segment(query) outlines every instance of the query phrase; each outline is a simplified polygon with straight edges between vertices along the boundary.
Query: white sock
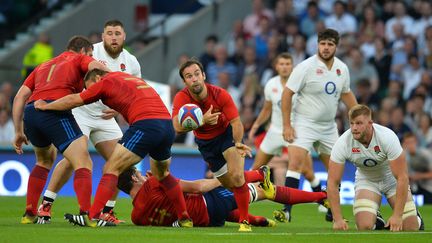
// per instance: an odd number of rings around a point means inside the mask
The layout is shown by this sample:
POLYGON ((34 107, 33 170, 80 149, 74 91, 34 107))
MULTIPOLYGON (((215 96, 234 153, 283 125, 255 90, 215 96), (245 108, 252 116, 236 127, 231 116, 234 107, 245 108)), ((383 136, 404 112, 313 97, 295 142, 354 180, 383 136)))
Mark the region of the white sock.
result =
POLYGON ((300 179, 301 175, 301 173, 295 171, 287 170, 286 175, 286 177, 292 177, 290 178, 300 179))
POLYGON ((56 199, 57 193, 47 190, 46 190, 44 194, 44 197, 47 197, 53 200, 54 201, 56 199))
POLYGON ((310 182, 311 186, 312 187, 316 187, 320 184, 320 180, 316 177, 310 182))
POLYGON ((116 201, 108 200, 105 206, 114 208, 115 204, 116 204, 116 201))

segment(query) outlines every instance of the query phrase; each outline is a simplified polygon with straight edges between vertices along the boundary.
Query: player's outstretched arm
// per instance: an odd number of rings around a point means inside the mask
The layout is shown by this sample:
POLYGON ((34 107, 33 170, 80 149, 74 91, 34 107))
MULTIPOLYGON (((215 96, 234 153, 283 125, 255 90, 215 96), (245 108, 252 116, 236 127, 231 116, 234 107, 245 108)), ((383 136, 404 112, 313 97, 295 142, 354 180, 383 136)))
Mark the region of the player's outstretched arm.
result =
POLYGON ((252 149, 248 146, 242 143, 242 141, 244 133, 244 128, 239 116, 230 121, 231 127, 232 125, 233 140, 235 143, 235 147, 237 151, 243 157, 247 156, 252 157, 252 149))
POLYGON ((295 132, 293 128, 291 126, 291 120, 292 102, 292 98, 295 93, 290 89, 286 87, 285 87, 282 93, 281 103, 281 107, 283 122, 283 136, 286 141, 290 142, 290 143, 294 141, 295 136, 295 132))
POLYGON ((353 91, 349 91, 349 92, 341 94, 341 99, 343 103, 347 106, 348 110, 352 108, 353 106, 358 104, 355 95, 351 92, 353 91))
POLYGON ((395 203, 393 208, 393 212, 386 225, 386 226, 390 226, 390 231, 401 231, 403 223, 402 216, 404 211, 404 207, 407 200, 408 189, 408 182, 407 165, 404 151, 400 156, 394 160, 390 161, 389 165, 392 172, 397 181, 396 188, 396 198, 395 203))
POLYGON ((66 96, 65 96, 53 102, 49 103, 45 102, 46 101, 40 100, 36 101, 34 105, 36 109, 43 110, 56 110, 58 111, 69 110, 76 107, 84 105, 84 102, 80 96, 80 94, 71 94, 66 96))
POLYGON ((272 102, 270 101, 265 101, 264 105, 257 118, 253 124, 248 135, 248 138, 252 141, 253 141, 255 134, 261 125, 263 124, 270 118, 272 110, 272 102))
POLYGON ((329 164, 328 174, 327 187, 327 195, 333 215, 334 222, 333 223, 333 229, 338 230, 348 230, 348 225, 343 218, 340 205, 339 185, 341 181, 344 169, 344 164, 335 162, 330 159, 329 164))
POLYGON ((28 141, 24 133, 23 117, 24 113, 24 109, 26 102, 30 96, 31 96, 32 92, 27 86, 23 85, 22 85, 15 97, 13 103, 12 112, 12 116, 15 129, 15 136, 13 144, 15 150, 18 154, 22 154, 23 153, 22 146, 23 143, 28 144, 28 141))
POLYGON ((207 192, 212 190, 221 185, 220 181, 217 179, 201 179, 199 180, 190 181, 184 180, 180 180, 179 184, 182 188, 182 191, 188 193, 194 193, 199 194, 207 192))

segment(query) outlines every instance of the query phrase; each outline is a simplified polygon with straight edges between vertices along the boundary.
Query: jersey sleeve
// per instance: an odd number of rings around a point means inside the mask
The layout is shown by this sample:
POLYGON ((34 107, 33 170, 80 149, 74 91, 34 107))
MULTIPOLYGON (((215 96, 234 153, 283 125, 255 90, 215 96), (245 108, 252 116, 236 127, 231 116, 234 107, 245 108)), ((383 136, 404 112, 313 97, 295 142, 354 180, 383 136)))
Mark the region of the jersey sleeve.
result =
POLYGON ((80 67, 82 71, 86 73, 87 71, 88 73, 88 67, 91 62, 95 60, 95 59, 91 57, 86 55, 82 55, 80 62, 80 67))
POLYGON ((397 159, 402 153, 403 151, 403 149, 396 134, 391 130, 390 129, 386 129, 386 131, 383 136, 382 139, 385 139, 385 151, 387 154, 387 159, 390 161, 397 159))
POLYGON ((35 69, 35 70, 31 72, 29 76, 27 77, 23 83, 23 85, 27 86, 29 89, 33 91, 35 87, 35 74, 37 69, 35 69))
POLYGON ((346 139, 346 133, 349 132, 350 134, 350 129, 343 134, 343 135, 339 137, 335 144, 334 144, 332 149, 330 158, 333 162, 341 164, 345 164, 345 162, 348 158, 347 152, 348 145, 346 139))
POLYGON ((238 109, 237 108, 232 98, 228 92, 226 90, 222 89, 221 90, 220 97, 219 97, 222 102, 222 110, 226 117, 228 121, 230 121, 238 117, 239 117, 238 109))
POLYGON ((266 84, 264 90, 264 95, 265 101, 271 101, 271 83, 272 83, 270 79, 266 84))
POLYGON ((172 112, 172 117, 176 117, 174 116, 178 115, 179 110, 183 105, 187 103, 186 95, 182 92, 178 92, 175 96, 173 101, 172 112))
POLYGON ((136 57, 134 56, 130 57, 132 58, 133 67, 131 75, 135 76, 136 77, 142 78, 141 69, 140 65, 136 57))
POLYGON ((103 92, 103 87, 107 85, 103 83, 106 81, 102 80, 94 84, 87 89, 80 93, 80 96, 85 104, 87 104, 95 102, 102 98, 103 92))
POLYGON ((295 67, 288 80, 286 84, 286 87, 293 91, 295 93, 299 92, 302 88, 304 85, 304 81, 307 74, 307 66, 302 63, 295 67))
POLYGON ((346 93, 350 92, 350 75, 348 67, 345 64, 345 79, 344 84, 342 88, 341 93, 346 93))

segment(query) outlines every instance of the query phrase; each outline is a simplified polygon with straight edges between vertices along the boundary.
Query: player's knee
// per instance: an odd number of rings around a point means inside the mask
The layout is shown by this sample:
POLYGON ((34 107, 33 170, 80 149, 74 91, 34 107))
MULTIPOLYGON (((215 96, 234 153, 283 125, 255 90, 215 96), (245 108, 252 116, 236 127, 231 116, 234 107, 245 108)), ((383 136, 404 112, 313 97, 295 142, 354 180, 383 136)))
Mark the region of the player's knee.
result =
POLYGON ((375 202, 369 199, 356 199, 353 205, 353 214, 355 215, 360 212, 368 212, 372 213, 376 215, 379 208, 379 205, 375 202))
POLYGON ((46 168, 50 170, 52 167, 54 163, 54 161, 49 159, 41 159, 37 161, 36 160, 36 165, 46 168))
POLYGON ((244 176, 243 173, 233 173, 232 175, 231 173, 230 180, 232 187, 238 187, 242 186, 245 182, 244 176))
POLYGON ((288 166, 288 170, 299 172, 301 172, 303 168, 301 161, 297 160, 293 160, 289 162, 288 166))
POLYGON ((116 172, 120 169, 118 167, 117 169, 116 163, 112 163, 112 162, 108 160, 105 164, 103 168, 103 173, 111 173, 116 172))
POLYGON ((373 230, 375 226, 375 223, 373 222, 366 222, 362 221, 360 222, 356 222, 356 226, 358 230, 373 230))

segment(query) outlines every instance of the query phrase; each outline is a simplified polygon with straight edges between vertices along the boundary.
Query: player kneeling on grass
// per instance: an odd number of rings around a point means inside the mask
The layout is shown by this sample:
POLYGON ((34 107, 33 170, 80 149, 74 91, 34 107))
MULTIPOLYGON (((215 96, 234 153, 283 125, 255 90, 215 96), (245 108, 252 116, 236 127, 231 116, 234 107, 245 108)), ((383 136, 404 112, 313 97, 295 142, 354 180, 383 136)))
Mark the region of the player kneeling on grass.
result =
MULTIPOLYGON (((154 177, 148 174, 144 176, 132 166, 120 175, 118 185, 119 189, 130 195, 133 200, 133 208, 131 219, 134 224, 146 226, 150 225, 157 226, 177 226, 175 210, 173 203, 168 200, 159 183, 154 177)), ((194 223, 194 226, 223 226, 225 221, 238 222, 239 214, 235 200, 232 192, 220 186, 220 182, 216 179, 201 179, 203 180, 189 181, 180 180, 179 183, 185 193, 187 209, 194 223)), ((268 166, 263 166, 260 170, 265 174, 264 179, 260 184, 256 183, 255 184, 249 183, 250 202, 267 199, 284 204, 287 203, 293 204, 313 202, 321 202, 326 201, 326 192, 308 192, 286 187, 275 186, 270 181, 270 171, 268 166)), ((260 216, 254 216, 249 214, 249 223, 256 226, 270 227, 275 226, 275 222, 260 216)))
POLYGON ((357 229, 362 230, 376 229, 377 214, 383 193, 393 210, 393 213, 385 226, 392 231, 411 230, 424 230, 423 221, 414 204, 408 183, 407 164, 403 150, 395 133, 386 127, 373 123, 371 116, 371 111, 366 105, 356 105, 349 110, 350 128, 336 142, 332 149, 329 166, 329 172, 327 184, 327 191, 334 218, 333 229, 340 230, 348 230, 348 224, 343 220, 340 207, 339 194, 338 188, 343 174, 345 160, 351 161, 357 168, 355 179, 355 197, 353 207, 357 229))

